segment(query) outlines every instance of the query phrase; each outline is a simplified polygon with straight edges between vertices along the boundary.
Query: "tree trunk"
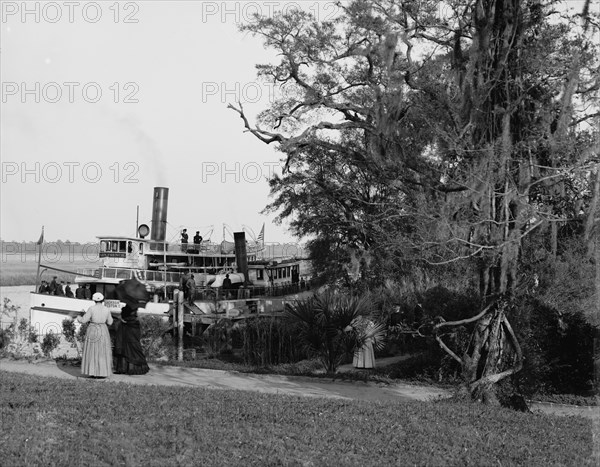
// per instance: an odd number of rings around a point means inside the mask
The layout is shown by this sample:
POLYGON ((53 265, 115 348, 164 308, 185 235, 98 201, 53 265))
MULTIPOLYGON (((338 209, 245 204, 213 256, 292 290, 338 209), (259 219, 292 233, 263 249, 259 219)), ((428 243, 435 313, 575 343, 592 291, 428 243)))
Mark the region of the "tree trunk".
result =
POLYGON ((522 353, 515 335, 505 315, 507 302, 502 299, 488 306, 477 316, 464 320, 453 322, 443 322, 434 327, 436 338, 445 351, 461 364, 462 370, 463 382, 460 392, 469 396, 474 400, 489 404, 500 404, 496 392, 496 384, 503 379, 519 371, 522 366, 522 353), (475 323, 470 346, 465 351, 461 358, 447 347, 437 332, 444 327, 451 327, 462 326, 471 322, 475 323))
POLYGON ((592 196, 586 218, 585 225, 584 238, 587 244, 587 254, 588 258, 594 257, 597 236, 596 227, 597 220, 600 218, 598 207, 600 194, 600 168, 597 168, 594 174, 595 178, 592 190, 592 196))

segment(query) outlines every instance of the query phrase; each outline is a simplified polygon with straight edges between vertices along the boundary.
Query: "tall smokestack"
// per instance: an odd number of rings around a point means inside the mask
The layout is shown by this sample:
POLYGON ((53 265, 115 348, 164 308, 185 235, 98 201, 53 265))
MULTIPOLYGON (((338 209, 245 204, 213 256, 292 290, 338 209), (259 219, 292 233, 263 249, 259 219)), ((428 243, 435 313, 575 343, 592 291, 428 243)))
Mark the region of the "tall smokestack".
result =
POLYGON ((244 284, 246 285, 248 282, 248 271, 247 252, 246 247, 245 232, 234 232, 235 252, 238 272, 244 273, 244 284))
POLYGON ((158 241, 164 241, 166 238, 167 216, 168 200, 168 193, 169 189, 164 187, 154 187, 153 209, 151 227, 151 240, 158 241))

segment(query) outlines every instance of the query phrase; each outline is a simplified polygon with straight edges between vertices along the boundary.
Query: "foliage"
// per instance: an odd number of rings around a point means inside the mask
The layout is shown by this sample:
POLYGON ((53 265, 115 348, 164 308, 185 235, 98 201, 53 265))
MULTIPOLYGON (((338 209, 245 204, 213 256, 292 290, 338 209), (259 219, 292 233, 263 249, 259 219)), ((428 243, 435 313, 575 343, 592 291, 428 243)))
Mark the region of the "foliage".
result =
POLYGON ((533 238, 525 245, 524 252, 525 257, 521 271, 523 284, 527 284, 523 291, 535 297, 540 303, 561 313, 575 313, 585 317, 590 323, 600 326, 600 315, 597 311, 598 295, 596 261, 587 256, 586 246, 577 231, 563 236, 559 230, 558 251, 554 255, 549 245, 545 244, 539 236, 533 238))
POLYGON ((170 327, 169 323, 160 317, 152 316, 142 316, 139 318, 140 324, 141 337, 140 341, 143 350, 147 358, 157 358, 165 356, 168 348, 172 348, 172 340, 168 337, 166 335, 170 327))
POLYGON ((44 337, 42 341, 41 346, 42 351, 45 356, 50 357, 53 351, 57 348, 60 343, 60 336, 56 335, 52 332, 48 332, 44 337))
POLYGON ((586 321, 579 312, 563 313, 532 298, 524 298, 513 312, 512 318, 515 322, 518 335, 521 341, 525 359, 523 370, 512 379, 513 384, 521 393, 531 396, 538 394, 559 393, 589 395, 594 389, 594 350, 595 345, 594 340, 599 334, 599 329, 586 321))
MULTIPOLYGON (((480 275, 481 294, 502 293, 516 288, 521 240, 541 226, 556 226, 558 221, 574 217, 589 223, 598 194, 593 194, 595 129, 585 123, 598 116, 586 102, 593 102, 599 51, 573 15, 555 15, 552 1, 525 4, 519 0, 449 2, 441 16, 437 1, 409 2, 355 0, 341 7, 337 18, 322 22, 303 11, 254 19, 240 28, 263 39, 265 46, 277 52, 279 63, 256 66, 260 77, 278 83, 285 92, 257 118, 260 125, 252 128, 241 107, 229 106, 241 116, 248 131, 266 144, 277 144, 287 158, 285 173, 270 180, 274 201, 267 209, 279 212, 279 220, 287 219, 296 234, 312 236, 324 274, 335 280, 346 280, 343 266, 355 262, 375 274, 371 279, 380 281, 382 270, 394 277, 411 261, 438 264, 476 257, 472 266, 480 275)), ((587 28, 598 28, 588 17, 587 28)), ((591 229, 586 228, 586 241, 590 241, 591 229)))
POLYGON ((270 367, 274 365, 295 363, 307 357, 298 341, 297 332, 297 326, 290 322, 274 316, 266 317, 257 316, 253 318, 244 320, 233 326, 234 340, 239 340, 242 347, 242 357, 245 364, 263 367, 270 367))
POLYGON ((0 329, 0 348, 15 356, 20 356, 27 353, 29 349, 35 353, 39 351, 38 340, 38 335, 36 329, 30 325, 28 320, 23 318, 18 322, 18 315, 19 307, 11 303, 10 299, 5 296, 1 315, 12 318, 12 321, 8 327, 0 329))
POLYGON ((79 357, 81 357, 83 345, 85 338, 86 333, 89 326, 90 322, 82 323, 80 324, 78 330, 73 319, 64 319, 62 322, 62 333, 65 337, 66 341, 72 344, 72 346, 76 348, 79 357))
POLYGON ((76 339, 81 345, 85 340, 86 333, 90 324, 89 322, 87 323, 82 323, 77 332, 76 339))
POLYGON ((369 339, 374 340, 374 347, 381 348, 383 344, 383 326, 378 324, 367 326, 367 319, 370 315, 372 310, 372 303, 368 295, 358 296, 350 296, 331 290, 326 291, 307 299, 297 301, 293 304, 286 304, 285 315, 288 320, 298 325, 298 338, 303 344, 305 350, 309 356, 319 356, 328 374, 333 374, 344 359, 350 356, 369 339))
MULTIPOLYGON (((341 6, 338 17, 322 21, 303 11, 265 17, 257 15, 240 29, 260 37, 266 46, 276 52, 277 63, 257 66, 259 76, 279 84, 285 91, 258 118, 258 124, 252 127, 241 105, 229 107, 241 116, 246 129, 263 143, 276 145, 286 157, 285 172, 270 181, 274 202, 267 208, 289 222, 295 233, 313 237, 316 271, 336 285, 345 285, 361 291, 388 278, 398 279, 415 265, 445 265, 466 260, 481 298, 516 295, 521 284, 523 242, 538 231, 548 240, 552 254, 556 257, 559 226, 573 220, 583 225, 580 240, 589 259, 596 236, 596 208, 600 201, 600 172, 597 166, 598 143, 596 98, 600 51, 593 39, 599 24, 586 9, 585 23, 553 1, 525 2, 518 0, 460 0, 446 3, 442 15, 437 1, 410 2, 354 0, 341 6)), ((481 314, 478 323, 471 325, 473 346, 462 365, 465 381, 481 381, 483 393, 490 394, 497 376, 502 377, 508 346, 519 356, 519 343, 513 338, 503 340, 504 330, 512 337, 511 326, 500 307, 481 314), (482 370, 486 377, 474 378, 482 370)), ((455 331, 460 347, 470 340, 455 331)), ((518 357, 509 371, 517 371, 521 363, 518 357)))
POLYGON ((75 344, 76 340, 76 330, 75 321, 71 319, 64 319, 62 322, 62 333, 67 341, 71 343, 71 344, 75 344))
POLYGON ((204 465, 426 465, 593 465, 592 420, 576 417, 535 416, 472 404, 445 402, 431 404, 393 401, 386 403, 318 398, 308 398, 251 392, 178 387, 112 384, 93 385, 93 398, 89 398, 90 382, 39 377, 0 372, 0 404, 2 415, 3 463, 7 465, 46 465, 51 458, 56 465, 190 465, 201 459, 204 465), (82 443, 82 439, 95 441, 82 443))
POLYGON ((437 346, 433 338, 427 337, 425 338, 420 338, 419 343, 425 348, 419 352, 411 355, 409 357, 380 370, 376 370, 377 373, 384 374, 390 378, 396 380, 412 380, 438 384, 451 385, 456 385, 461 383, 461 369, 455 360, 451 358, 437 346))

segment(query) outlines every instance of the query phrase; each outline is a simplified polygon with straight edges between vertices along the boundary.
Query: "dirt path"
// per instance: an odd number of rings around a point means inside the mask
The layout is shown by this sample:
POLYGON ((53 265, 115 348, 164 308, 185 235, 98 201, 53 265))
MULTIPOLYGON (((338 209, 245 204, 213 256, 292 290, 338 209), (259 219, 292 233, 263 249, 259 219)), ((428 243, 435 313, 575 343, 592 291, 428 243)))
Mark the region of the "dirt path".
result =
MULTIPOLYGON (((350 382, 321 378, 250 374, 204 369, 175 367, 150 364, 151 371, 145 375, 130 376, 126 375, 114 375, 108 380, 94 380, 94 384, 126 383, 131 384, 195 387, 218 389, 247 390, 275 394, 286 394, 307 397, 321 397, 385 402, 390 401, 427 401, 449 396, 450 392, 439 388, 398 383, 392 384, 369 382, 350 382)), ((67 363, 49 360, 32 363, 22 360, 13 360, 1 359, 0 370, 49 377, 55 377, 74 380, 88 379, 80 375, 80 369, 67 363)), ((535 403, 531 405, 532 412, 560 415, 574 415, 588 417, 600 422, 600 407, 579 407, 554 404, 535 403)))
MULTIPOLYGON (((198 387, 217 389, 248 390, 266 393, 295 395, 313 397, 323 397, 377 401, 404 400, 425 401, 447 396, 448 392, 442 389, 404 384, 388 384, 369 382, 348 382, 322 378, 298 377, 274 375, 261 375, 192 368, 174 367, 150 364, 151 371, 145 375, 130 376, 126 375, 113 375, 109 380, 94 380, 101 384, 116 382, 135 384, 198 387)), ((35 363, 19 360, 0 360, 0 370, 50 377, 56 377, 68 379, 88 379, 81 376, 79 368, 62 362, 46 361, 35 363)))

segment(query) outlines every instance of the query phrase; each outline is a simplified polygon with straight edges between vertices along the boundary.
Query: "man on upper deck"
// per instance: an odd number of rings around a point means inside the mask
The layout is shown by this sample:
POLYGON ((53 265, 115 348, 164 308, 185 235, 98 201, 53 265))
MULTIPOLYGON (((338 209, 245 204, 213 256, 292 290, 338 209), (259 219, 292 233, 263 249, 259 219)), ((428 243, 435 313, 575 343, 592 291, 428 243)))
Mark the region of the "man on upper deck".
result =
POLYGON ((200 245, 203 239, 199 232, 200 231, 196 231, 196 235, 193 238, 194 246, 194 250, 197 252, 201 251, 200 250, 200 245))
POLYGON ((181 250, 182 252, 186 252, 187 251, 188 239, 187 229, 183 229, 181 233, 181 250))

